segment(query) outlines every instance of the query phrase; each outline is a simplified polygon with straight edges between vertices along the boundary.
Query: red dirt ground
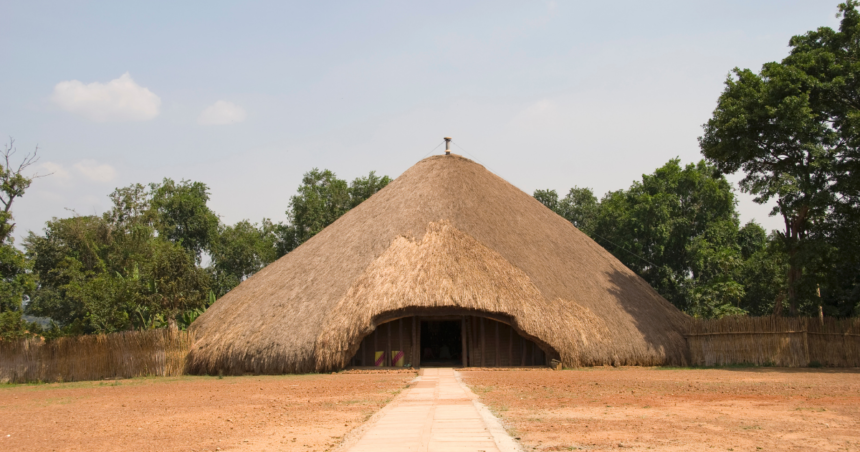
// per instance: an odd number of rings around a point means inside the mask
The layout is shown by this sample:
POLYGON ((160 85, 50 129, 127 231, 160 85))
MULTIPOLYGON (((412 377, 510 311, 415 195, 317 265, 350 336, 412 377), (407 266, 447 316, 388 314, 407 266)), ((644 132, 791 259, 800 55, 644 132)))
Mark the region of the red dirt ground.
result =
POLYGON ((828 370, 761 368, 737 369, 594 368, 579 370, 528 372, 506 371, 464 371, 464 379, 490 408, 502 418, 511 433, 518 438, 527 450, 607 450, 628 449, 674 451, 707 451, 711 450, 748 451, 780 451, 784 450, 829 451, 860 450, 860 369, 828 370))
POLYGON ((417 374, 409 371, 393 371, 389 373, 343 373, 328 375, 229 377, 190 377, 137 379, 113 381, 30 385, 0 385, 0 451, 163 451, 266 450, 321 451, 331 449, 348 432, 362 423, 395 396, 417 374))
MULTIPOLYGON (((528 450, 605 450, 625 448, 677 451, 698 450, 855 450, 860 451, 860 370, 759 369, 681 370, 641 368, 598 368, 562 371, 463 371, 464 379, 502 419, 528 450)), ((164 450, 168 451, 261 450, 328 451, 391 399, 415 374, 410 371, 352 371, 331 375, 240 377, 190 377, 31 385, 0 385, 0 451, 164 450)))

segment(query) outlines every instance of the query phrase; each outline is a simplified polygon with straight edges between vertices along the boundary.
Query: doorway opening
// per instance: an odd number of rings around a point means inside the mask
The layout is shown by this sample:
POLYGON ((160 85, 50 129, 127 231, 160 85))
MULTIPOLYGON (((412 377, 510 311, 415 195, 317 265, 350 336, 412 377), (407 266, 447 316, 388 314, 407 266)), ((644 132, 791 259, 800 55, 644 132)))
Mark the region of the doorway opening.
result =
POLYGON ((558 353, 546 352, 535 342, 523 336, 508 323, 481 315, 439 312, 430 312, 420 315, 407 315, 379 323, 375 330, 362 339, 358 349, 348 362, 351 366, 370 367, 503 367, 546 366, 551 358, 558 357, 558 353))
POLYGON ((462 321, 422 320, 420 328, 421 365, 429 367, 450 367, 462 365, 462 321))

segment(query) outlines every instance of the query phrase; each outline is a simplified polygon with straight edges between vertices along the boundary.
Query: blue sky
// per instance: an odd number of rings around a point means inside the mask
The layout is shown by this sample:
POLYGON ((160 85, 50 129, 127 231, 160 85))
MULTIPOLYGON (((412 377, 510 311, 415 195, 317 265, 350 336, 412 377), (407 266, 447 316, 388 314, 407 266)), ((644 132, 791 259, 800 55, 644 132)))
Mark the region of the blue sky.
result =
MULTIPOLYGON (((759 69, 763 63, 785 57, 789 38, 820 26, 837 27, 836 2, 809 1, 409 2, 60 2, 0 1, 0 62, 0 137, 14 137, 20 153, 40 147, 40 172, 54 174, 36 181, 14 210, 20 237, 30 230, 39 231, 50 217, 104 212, 114 187, 158 181, 165 177, 203 181, 211 187, 213 207, 226 222, 267 217, 280 222, 303 173, 314 167, 327 168, 350 180, 373 170, 396 177, 450 135, 470 156, 528 193, 538 188, 553 188, 564 194, 572 185, 592 187, 598 195, 622 188, 676 156, 686 164, 701 158, 696 140, 713 109, 728 71, 735 66, 759 69)), ((740 204, 742 218, 779 229, 781 221, 743 195, 740 204)))

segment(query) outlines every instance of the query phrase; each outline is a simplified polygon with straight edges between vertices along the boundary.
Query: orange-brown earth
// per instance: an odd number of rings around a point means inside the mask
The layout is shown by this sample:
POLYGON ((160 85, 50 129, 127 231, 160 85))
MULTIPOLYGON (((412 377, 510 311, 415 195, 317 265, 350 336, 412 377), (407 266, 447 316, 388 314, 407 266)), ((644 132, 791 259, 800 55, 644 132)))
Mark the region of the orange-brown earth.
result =
POLYGON ((413 371, 386 372, 348 372, 329 375, 275 376, 151 378, 111 381, 29 385, 0 385, 0 451, 163 451, 266 450, 319 451, 331 449, 348 432, 361 424, 384 405, 416 375, 413 371))
POLYGON ((464 379, 490 408, 501 417, 509 430, 529 450, 609 450, 628 449, 675 451, 707 451, 711 450, 764 451, 798 450, 823 451, 860 450, 860 370, 778 369, 774 368, 722 369, 593 368, 557 372, 463 371, 464 379))
MULTIPOLYGON (((673 370, 644 368, 598 368, 561 371, 463 371, 464 379, 503 420, 511 432, 530 450, 604 450, 626 448, 679 451, 696 450, 860 450, 860 370, 744 369, 673 370)), ((155 378, 97 382, 30 385, 0 385, 0 450, 32 451, 147 450, 188 451, 219 450, 328 450, 385 404, 416 375, 409 371, 353 371, 331 375, 155 378)))

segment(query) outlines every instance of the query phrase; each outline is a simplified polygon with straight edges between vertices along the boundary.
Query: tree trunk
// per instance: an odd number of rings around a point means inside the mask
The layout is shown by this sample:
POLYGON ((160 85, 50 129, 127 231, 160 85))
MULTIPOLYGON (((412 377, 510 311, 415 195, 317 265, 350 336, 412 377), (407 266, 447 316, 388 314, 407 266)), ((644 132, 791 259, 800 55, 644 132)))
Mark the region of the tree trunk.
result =
POLYGON ((808 206, 801 206, 794 215, 787 215, 782 205, 779 205, 782 211, 785 224, 785 231, 784 240, 789 256, 789 267, 787 275, 789 309, 792 316, 797 315, 797 285, 800 281, 802 277, 802 266, 798 261, 798 249, 801 244, 801 240, 806 239, 807 223, 807 219, 809 210, 808 206))
POLYGON ((783 307, 783 301, 785 297, 784 293, 780 292, 777 297, 775 301, 773 315, 776 317, 782 316, 781 315, 783 307))
POLYGON ((797 294, 796 287, 802 276, 802 269, 795 261, 796 250, 792 249, 790 255, 790 262, 788 272, 788 287, 789 309, 792 316, 797 316, 797 294))

